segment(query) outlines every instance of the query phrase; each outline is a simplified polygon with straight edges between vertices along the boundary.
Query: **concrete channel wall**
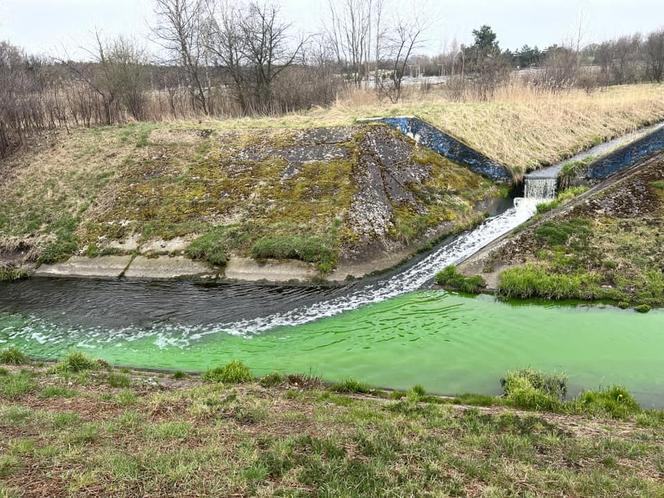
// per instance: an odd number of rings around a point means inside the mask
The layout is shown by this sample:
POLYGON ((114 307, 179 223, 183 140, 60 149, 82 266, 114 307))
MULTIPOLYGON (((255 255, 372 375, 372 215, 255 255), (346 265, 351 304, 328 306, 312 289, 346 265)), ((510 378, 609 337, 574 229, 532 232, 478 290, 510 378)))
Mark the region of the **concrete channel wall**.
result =
POLYGON ((406 135, 412 136, 415 140, 445 157, 460 164, 467 166, 471 170, 496 182, 509 184, 513 182, 513 178, 508 168, 494 161, 455 138, 419 118, 412 116, 404 116, 402 117, 378 118, 373 121, 381 122, 399 130, 406 135))
POLYGON ((624 146, 590 164, 585 175, 587 179, 594 180, 602 180, 614 174, 635 164, 641 160, 658 152, 664 150, 664 127, 656 130, 635 141, 624 146))

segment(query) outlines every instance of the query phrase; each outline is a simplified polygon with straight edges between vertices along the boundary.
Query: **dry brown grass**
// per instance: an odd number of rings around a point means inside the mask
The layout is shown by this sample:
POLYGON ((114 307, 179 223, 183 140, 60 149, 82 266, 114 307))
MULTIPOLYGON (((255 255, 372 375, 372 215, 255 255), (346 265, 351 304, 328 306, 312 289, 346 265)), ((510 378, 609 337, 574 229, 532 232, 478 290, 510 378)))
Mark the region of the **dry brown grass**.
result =
POLYGON ((562 160, 597 143, 624 134, 642 126, 664 119, 664 85, 647 84, 616 86, 588 93, 582 90, 555 92, 541 90, 516 82, 499 89, 492 101, 480 101, 452 102, 439 92, 420 93, 411 91, 401 103, 393 104, 378 101, 372 92, 360 91, 346 95, 330 108, 319 108, 308 112, 277 117, 232 119, 202 123, 198 126, 229 129, 329 126, 352 124, 358 118, 377 116, 417 115, 455 136, 494 159, 506 165, 518 176, 525 171, 562 160))

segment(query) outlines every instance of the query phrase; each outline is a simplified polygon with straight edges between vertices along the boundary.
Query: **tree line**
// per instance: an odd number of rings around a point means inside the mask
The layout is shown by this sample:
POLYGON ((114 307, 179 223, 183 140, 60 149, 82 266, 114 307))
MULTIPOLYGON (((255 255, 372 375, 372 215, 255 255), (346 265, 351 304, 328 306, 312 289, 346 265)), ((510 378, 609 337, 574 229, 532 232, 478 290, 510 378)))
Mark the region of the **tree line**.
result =
POLYGON ((664 29, 644 36, 635 35, 588 46, 553 46, 543 50, 527 46, 513 52, 501 49, 496 33, 487 25, 473 31, 473 44, 455 45, 433 58, 418 55, 433 20, 424 20, 415 12, 388 16, 384 0, 329 0, 321 32, 306 35, 298 34, 282 15, 277 4, 251 0, 236 3, 226 0, 153 0, 155 19, 149 38, 159 46, 158 56, 149 53, 139 41, 122 37, 106 38, 97 31, 84 49, 88 55, 85 61, 31 56, 8 42, 0 42, 0 158, 20 146, 27 134, 44 129, 115 124, 133 120, 156 120, 213 116, 217 117, 283 113, 332 104, 342 92, 360 88, 374 92, 379 99, 397 102, 403 97, 405 77, 412 74, 443 77, 442 89, 449 98, 491 98, 496 88, 509 79, 514 69, 532 69, 529 84, 554 89, 662 80, 664 69, 664 29))

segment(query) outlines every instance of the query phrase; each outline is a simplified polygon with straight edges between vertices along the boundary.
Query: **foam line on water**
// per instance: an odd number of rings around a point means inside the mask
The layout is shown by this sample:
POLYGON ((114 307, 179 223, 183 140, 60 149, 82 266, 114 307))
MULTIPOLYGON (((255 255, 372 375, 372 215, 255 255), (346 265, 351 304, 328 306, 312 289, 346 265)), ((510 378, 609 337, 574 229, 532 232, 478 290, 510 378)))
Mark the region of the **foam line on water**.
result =
POLYGON ((220 325, 219 328, 229 333, 243 335, 253 334, 269 330, 281 326, 295 326, 356 309, 362 306, 379 302, 416 290, 433 278, 438 271, 449 265, 456 264, 472 255, 490 243, 531 218, 535 213, 538 199, 520 199, 515 199, 515 206, 496 216, 488 219, 476 228, 461 235, 450 243, 439 248, 411 267, 387 279, 370 284, 349 294, 304 307, 300 307, 284 312, 247 320, 241 320, 230 324, 220 325))

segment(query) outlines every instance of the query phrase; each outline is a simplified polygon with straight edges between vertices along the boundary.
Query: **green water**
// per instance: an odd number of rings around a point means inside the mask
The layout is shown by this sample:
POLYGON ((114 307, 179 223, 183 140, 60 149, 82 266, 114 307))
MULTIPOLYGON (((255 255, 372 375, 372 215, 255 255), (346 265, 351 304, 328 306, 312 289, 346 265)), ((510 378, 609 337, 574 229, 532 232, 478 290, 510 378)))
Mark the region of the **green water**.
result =
POLYGON ((430 392, 450 394, 468 392, 493 394, 499 392, 499 379, 507 370, 527 366, 568 373, 572 391, 618 383, 626 385, 644 405, 664 406, 664 313, 660 311, 643 314, 613 308, 501 303, 488 296, 470 298, 429 291, 412 293, 337 316, 294 327, 284 327, 248 338, 232 336, 219 332, 197 337, 198 332, 182 327, 116 334, 97 329, 59 330, 54 326, 17 315, 0 315, 0 340, 17 345, 38 356, 54 358, 71 348, 82 349, 113 363, 129 366, 199 371, 236 359, 242 360, 258 375, 274 371, 311 373, 332 381, 352 377, 377 386, 406 389, 420 383, 430 392))

